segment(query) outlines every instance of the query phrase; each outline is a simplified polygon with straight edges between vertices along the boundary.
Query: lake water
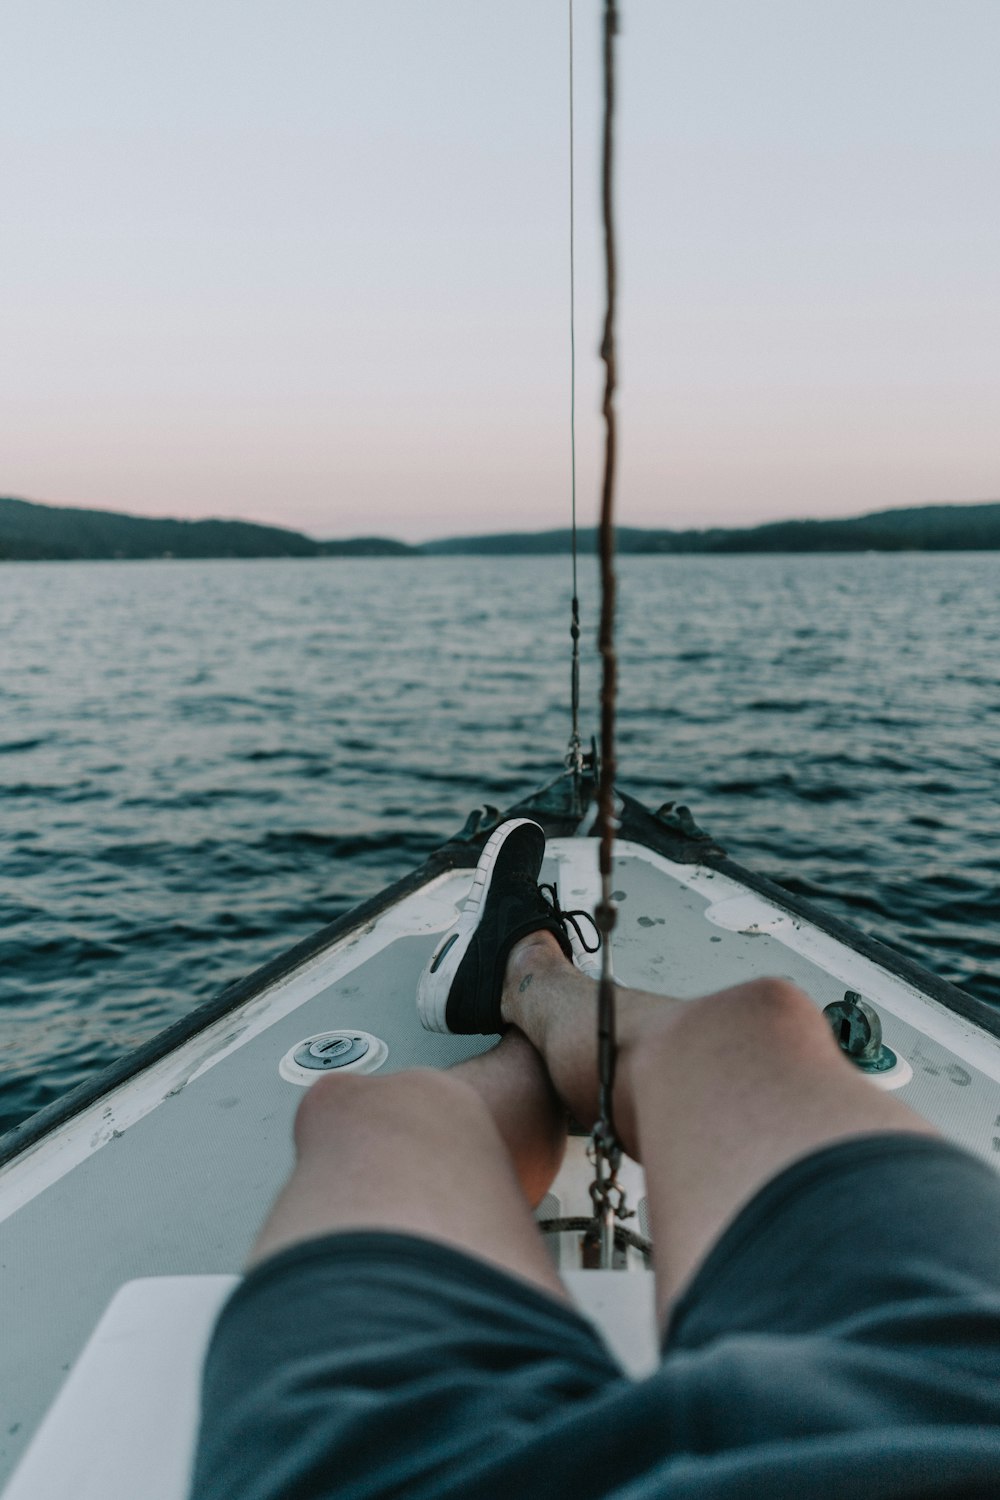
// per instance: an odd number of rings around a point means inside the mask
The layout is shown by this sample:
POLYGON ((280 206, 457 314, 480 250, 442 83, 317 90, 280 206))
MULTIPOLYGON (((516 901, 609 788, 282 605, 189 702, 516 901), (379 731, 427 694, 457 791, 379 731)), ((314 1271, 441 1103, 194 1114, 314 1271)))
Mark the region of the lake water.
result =
MULTIPOLYGON (((0 565, 0 706, 0 1130, 46 1104, 201 1001, 414 867, 482 801, 507 806, 558 770, 568 734, 568 558, 0 565)), ((620 784, 649 805, 682 800, 732 855, 861 926, 978 996, 1000 1004, 1000 615, 996 554, 622 559, 620 784)), ((581 580, 586 639, 596 631, 596 569, 588 559, 581 580)), ((585 732, 596 728, 596 665, 591 651, 584 662, 585 732)))

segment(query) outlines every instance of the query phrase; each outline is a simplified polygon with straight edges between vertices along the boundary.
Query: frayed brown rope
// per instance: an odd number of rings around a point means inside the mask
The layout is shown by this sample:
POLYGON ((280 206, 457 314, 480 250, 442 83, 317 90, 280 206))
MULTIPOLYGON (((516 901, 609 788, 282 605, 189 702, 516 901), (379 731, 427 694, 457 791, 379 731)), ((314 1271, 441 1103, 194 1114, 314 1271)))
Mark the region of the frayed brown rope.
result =
POLYGON ((613 1135, 611 1105, 616 1047, 613 985, 610 960, 610 937, 615 924, 615 907, 611 898, 614 825, 614 787, 617 771, 615 740, 617 688, 617 659, 615 645, 616 583, 615 566, 614 500, 617 438, 614 400, 617 376, 615 329, 616 307, 616 249, 613 210, 613 163, 615 91, 614 68, 614 39, 619 26, 616 0, 606 0, 604 12, 604 111, 602 193, 607 298, 601 354, 606 369, 602 410, 605 424, 605 450, 599 536, 600 553, 601 607, 598 647, 602 661, 601 718, 601 757, 596 830, 600 841, 601 900, 594 914, 603 937, 605 953, 598 998, 598 1041, 601 1076, 601 1122, 609 1136, 613 1135))

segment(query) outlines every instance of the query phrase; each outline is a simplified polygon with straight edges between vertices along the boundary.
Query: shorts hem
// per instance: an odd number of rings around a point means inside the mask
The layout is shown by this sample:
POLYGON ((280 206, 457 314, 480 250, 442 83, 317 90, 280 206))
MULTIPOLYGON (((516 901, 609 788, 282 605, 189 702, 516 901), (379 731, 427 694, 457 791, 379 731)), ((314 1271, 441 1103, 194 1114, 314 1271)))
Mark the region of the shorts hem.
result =
POLYGON ((533 1308, 561 1318, 579 1332, 584 1330, 604 1353, 606 1348, 592 1324, 568 1301, 564 1301, 505 1267, 447 1242, 415 1233, 377 1228, 338 1230, 304 1239, 271 1254, 249 1270, 226 1303, 221 1314, 255 1296, 259 1290, 296 1273, 300 1267, 317 1261, 357 1263, 360 1258, 368 1266, 379 1265, 396 1269, 403 1261, 425 1272, 429 1269, 439 1273, 443 1282, 493 1292, 518 1301, 522 1307, 533 1308))
POLYGON ((828 1189, 832 1178, 843 1177, 881 1161, 897 1163, 901 1157, 952 1158, 979 1173, 996 1186, 996 1173, 972 1154, 941 1137, 915 1132, 881 1132, 842 1139, 799 1158, 766 1182, 736 1214, 707 1253, 684 1292, 674 1306, 661 1339, 661 1352, 665 1353, 677 1340, 680 1326, 696 1307, 711 1298, 713 1284, 756 1238, 788 1210, 793 1199, 797 1207, 818 1189, 828 1189))

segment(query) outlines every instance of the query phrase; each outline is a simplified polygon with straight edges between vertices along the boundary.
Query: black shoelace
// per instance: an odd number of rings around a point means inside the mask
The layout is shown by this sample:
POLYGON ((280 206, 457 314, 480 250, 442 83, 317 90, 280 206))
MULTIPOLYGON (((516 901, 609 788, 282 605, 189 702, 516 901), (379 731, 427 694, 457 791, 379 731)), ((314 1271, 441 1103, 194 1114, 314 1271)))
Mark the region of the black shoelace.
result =
POLYGON ((567 925, 572 926, 584 951, 589 954, 597 953, 601 945, 601 936, 593 915, 588 911, 582 909, 574 911, 565 911, 561 909, 555 884, 538 885, 538 890, 554 918, 566 932, 567 925), (587 944, 577 918, 582 918, 589 922, 593 929, 596 940, 592 947, 587 944))

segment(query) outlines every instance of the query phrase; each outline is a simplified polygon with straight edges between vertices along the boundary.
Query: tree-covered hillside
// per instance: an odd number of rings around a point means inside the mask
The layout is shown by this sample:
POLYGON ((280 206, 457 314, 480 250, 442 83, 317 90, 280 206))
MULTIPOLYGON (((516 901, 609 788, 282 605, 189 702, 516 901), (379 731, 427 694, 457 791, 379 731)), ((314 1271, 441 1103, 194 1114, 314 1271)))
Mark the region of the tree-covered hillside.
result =
MULTIPOLYGON (((568 553, 571 539, 569 529, 448 538, 415 546, 375 536, 322 542, 290 529, 232 520, 188 521, 139 517, 112 512, 55 507, 0 497, 0 560, 53 560, 170 558, 349 557, 413 555, 544 555, 568 553)), ((618 550, 624 554, 743 553, 794 553, 923 550, 1000 550, 1000 503, 939 505, 883 511, 851 519, 782 521, 754 527, 679 531, 620 527, 617 534, 618 550)), ((596 528, 588 527, 579 532, 579 547, 584 553, 596 550, 596 528)))
POLYGON ((332 555, 389 555, 411 551, 404 543, 376 538, 361 538, 343 542, 319 542, 293 530, 241 521, 216 519, 195 521, 147 518, 112 512, 47 506, 10 498, 0 498, 0 560, 58 560, 85 559, 313 557, 332 555))

